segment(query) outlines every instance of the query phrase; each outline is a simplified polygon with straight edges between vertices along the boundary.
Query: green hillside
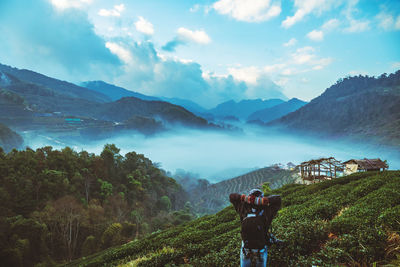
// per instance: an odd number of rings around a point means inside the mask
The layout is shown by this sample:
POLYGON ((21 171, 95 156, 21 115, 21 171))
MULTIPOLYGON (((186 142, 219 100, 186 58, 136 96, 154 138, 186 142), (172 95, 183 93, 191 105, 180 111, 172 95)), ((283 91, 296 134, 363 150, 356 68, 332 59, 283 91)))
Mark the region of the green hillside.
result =
MULTIPOLYGON (((269 255, 269 266, 329 266, 336 265, 359 266, 370 266, 377 262, 380 266, 390 261, 396 267, 400 262, 400 171, 388 171, 381 173, 374 172, 360 173, 312 185, 290 184, 272 192, 283 197, 283 206, 273 224, 273 231, 277 237, 287 241, 287 245, 281 249, 272 246, 269 255)), ((214 215, 210 215, 174 228, 152 234, 140 241, 135 241, 72 262, 66 266, 176 266, 188 264, 184 266, 238 266, 240 239, 239 220, 231 206, 214 215)))
POLYGON ((339 80, 322 94, 314 99, 306 105, 295 111, 281 118, 270 123, 269 125, 278 126, 294 130, 327 136, 348 137, 355 139, 367 140, 385 144, 400 145, 400 70, 389 75, 383 74, 378 77, 361 76, 349 77, 339 80))

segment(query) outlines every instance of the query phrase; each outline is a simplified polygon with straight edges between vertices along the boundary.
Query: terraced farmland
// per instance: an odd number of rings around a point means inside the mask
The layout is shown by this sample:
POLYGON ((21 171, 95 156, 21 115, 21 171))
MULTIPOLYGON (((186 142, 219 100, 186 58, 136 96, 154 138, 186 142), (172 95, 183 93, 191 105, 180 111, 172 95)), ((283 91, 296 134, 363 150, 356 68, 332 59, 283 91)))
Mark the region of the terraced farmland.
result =
POLYGON ((272 189, 278 188, 285 184, 294 182, 297 178, 297 174, 293 171, 271 167, 266 167, 250 172, 246 174, 211 185, 206 190, 199 192, 194 192, 194 193, 200 201, 195 205, 199 208, 200 206, 203 212, 217 212, 229 204, 228 195, 233 192, 240 193, 246 193, 253 188, 261 188, 263 183, 269 182, 272 189))

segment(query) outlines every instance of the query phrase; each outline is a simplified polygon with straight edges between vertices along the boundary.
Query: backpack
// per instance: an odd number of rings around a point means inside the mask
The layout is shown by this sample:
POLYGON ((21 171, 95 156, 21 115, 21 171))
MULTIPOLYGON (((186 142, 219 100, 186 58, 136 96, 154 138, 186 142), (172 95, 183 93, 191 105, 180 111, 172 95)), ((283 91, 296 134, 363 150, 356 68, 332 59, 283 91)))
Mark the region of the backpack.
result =
POLYGON ((267 243, 267 234, 268 230, 267 219, 267 215, 264 209, 259 209, 249 206, 246 216, 242 218, 241 225, 241 236, 244 243, 244 248, 255 249, 260 249, 264 248, 267 243))

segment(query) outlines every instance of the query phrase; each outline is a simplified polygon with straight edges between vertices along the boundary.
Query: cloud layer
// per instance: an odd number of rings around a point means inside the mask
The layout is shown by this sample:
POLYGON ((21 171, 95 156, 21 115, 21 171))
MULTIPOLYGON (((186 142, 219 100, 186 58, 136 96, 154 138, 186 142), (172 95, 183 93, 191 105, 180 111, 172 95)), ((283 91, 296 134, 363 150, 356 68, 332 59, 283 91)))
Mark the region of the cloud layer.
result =
POLYGON ((0 61, 4 63, 13 62, 18 67, 30 68, 34 70, 39 66, 50 75, 55 75, 61 72, 70 74, 74 77, 85 77, 91 73, 98 72, 100 68, 108 72, 113 68, 120 65, 119 59, 105 47, 105 41, 94 33, 93 25, 88 22, 86 12, 79 10, 80 4, 87 1, 74 1, 70 2, 53 0, 54 6, 46 0, 30 1, 1 0, 0 5, 0 36, 6 36, 0 43, 0 50, 8 53, 0 53, 0 61))
POLYGON ((165 44, 162 48, 165 51, 171 52, 175 51, 178 46, 180 45, 184 45, 190 43, 195 43, 203 45, 209 44, 211 41, 211 39, 204 30, 194 30, 194 31, 183 27, 179 27, 177 31, 177 36, 172 40, 165 44))
POLYGON ((154 33, 154 28, 152 23, 143 18, 144 17, 139 16, 139 20, 135 22, 135 24, 136 30, 147 35, 153 35, 154 33))
POLYGON ((219 14, 228 15, 239 21, 253 22, 257 22, 266 21, 272 18, 277 17, 281 13, 281 9, 280 2, 273 3, 269 0, 219 0, 212 5, 212 8, 216 10, 219 14))
POLYGON ((220 103, 231 99, 238 100, 245 98, 287 98, 282 93, 280 87, 275 84, 264 74, 260 73, 252 79, 248 77, 251 73, 243 73, 243 70, 230 70, 228 75, 216 75, 213 73, 204 73, 199 64, 194 62, 165 56, 158 53, 151 42, 135 42, 133 46, 129 46, 123 43, 111 42, 107 42, 107 46, 111 52, 118 56, 121 61, 124 62, 123 73, 115 79, 118 84, 135 91, 139 91, 145 94, 189 99, 206 107, 210 108, 220 103))

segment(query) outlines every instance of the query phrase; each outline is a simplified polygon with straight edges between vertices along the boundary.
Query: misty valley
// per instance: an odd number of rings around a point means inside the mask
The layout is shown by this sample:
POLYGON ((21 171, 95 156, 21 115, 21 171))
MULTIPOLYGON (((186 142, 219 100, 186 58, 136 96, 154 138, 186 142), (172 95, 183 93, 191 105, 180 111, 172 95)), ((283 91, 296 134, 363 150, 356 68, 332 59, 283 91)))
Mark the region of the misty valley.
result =
POLYGON ((254 267, 329 267, 392 267, 400 265, 400 0, 206 0, 133 1, 119 0, 0 0, 0 267, 254 267))

